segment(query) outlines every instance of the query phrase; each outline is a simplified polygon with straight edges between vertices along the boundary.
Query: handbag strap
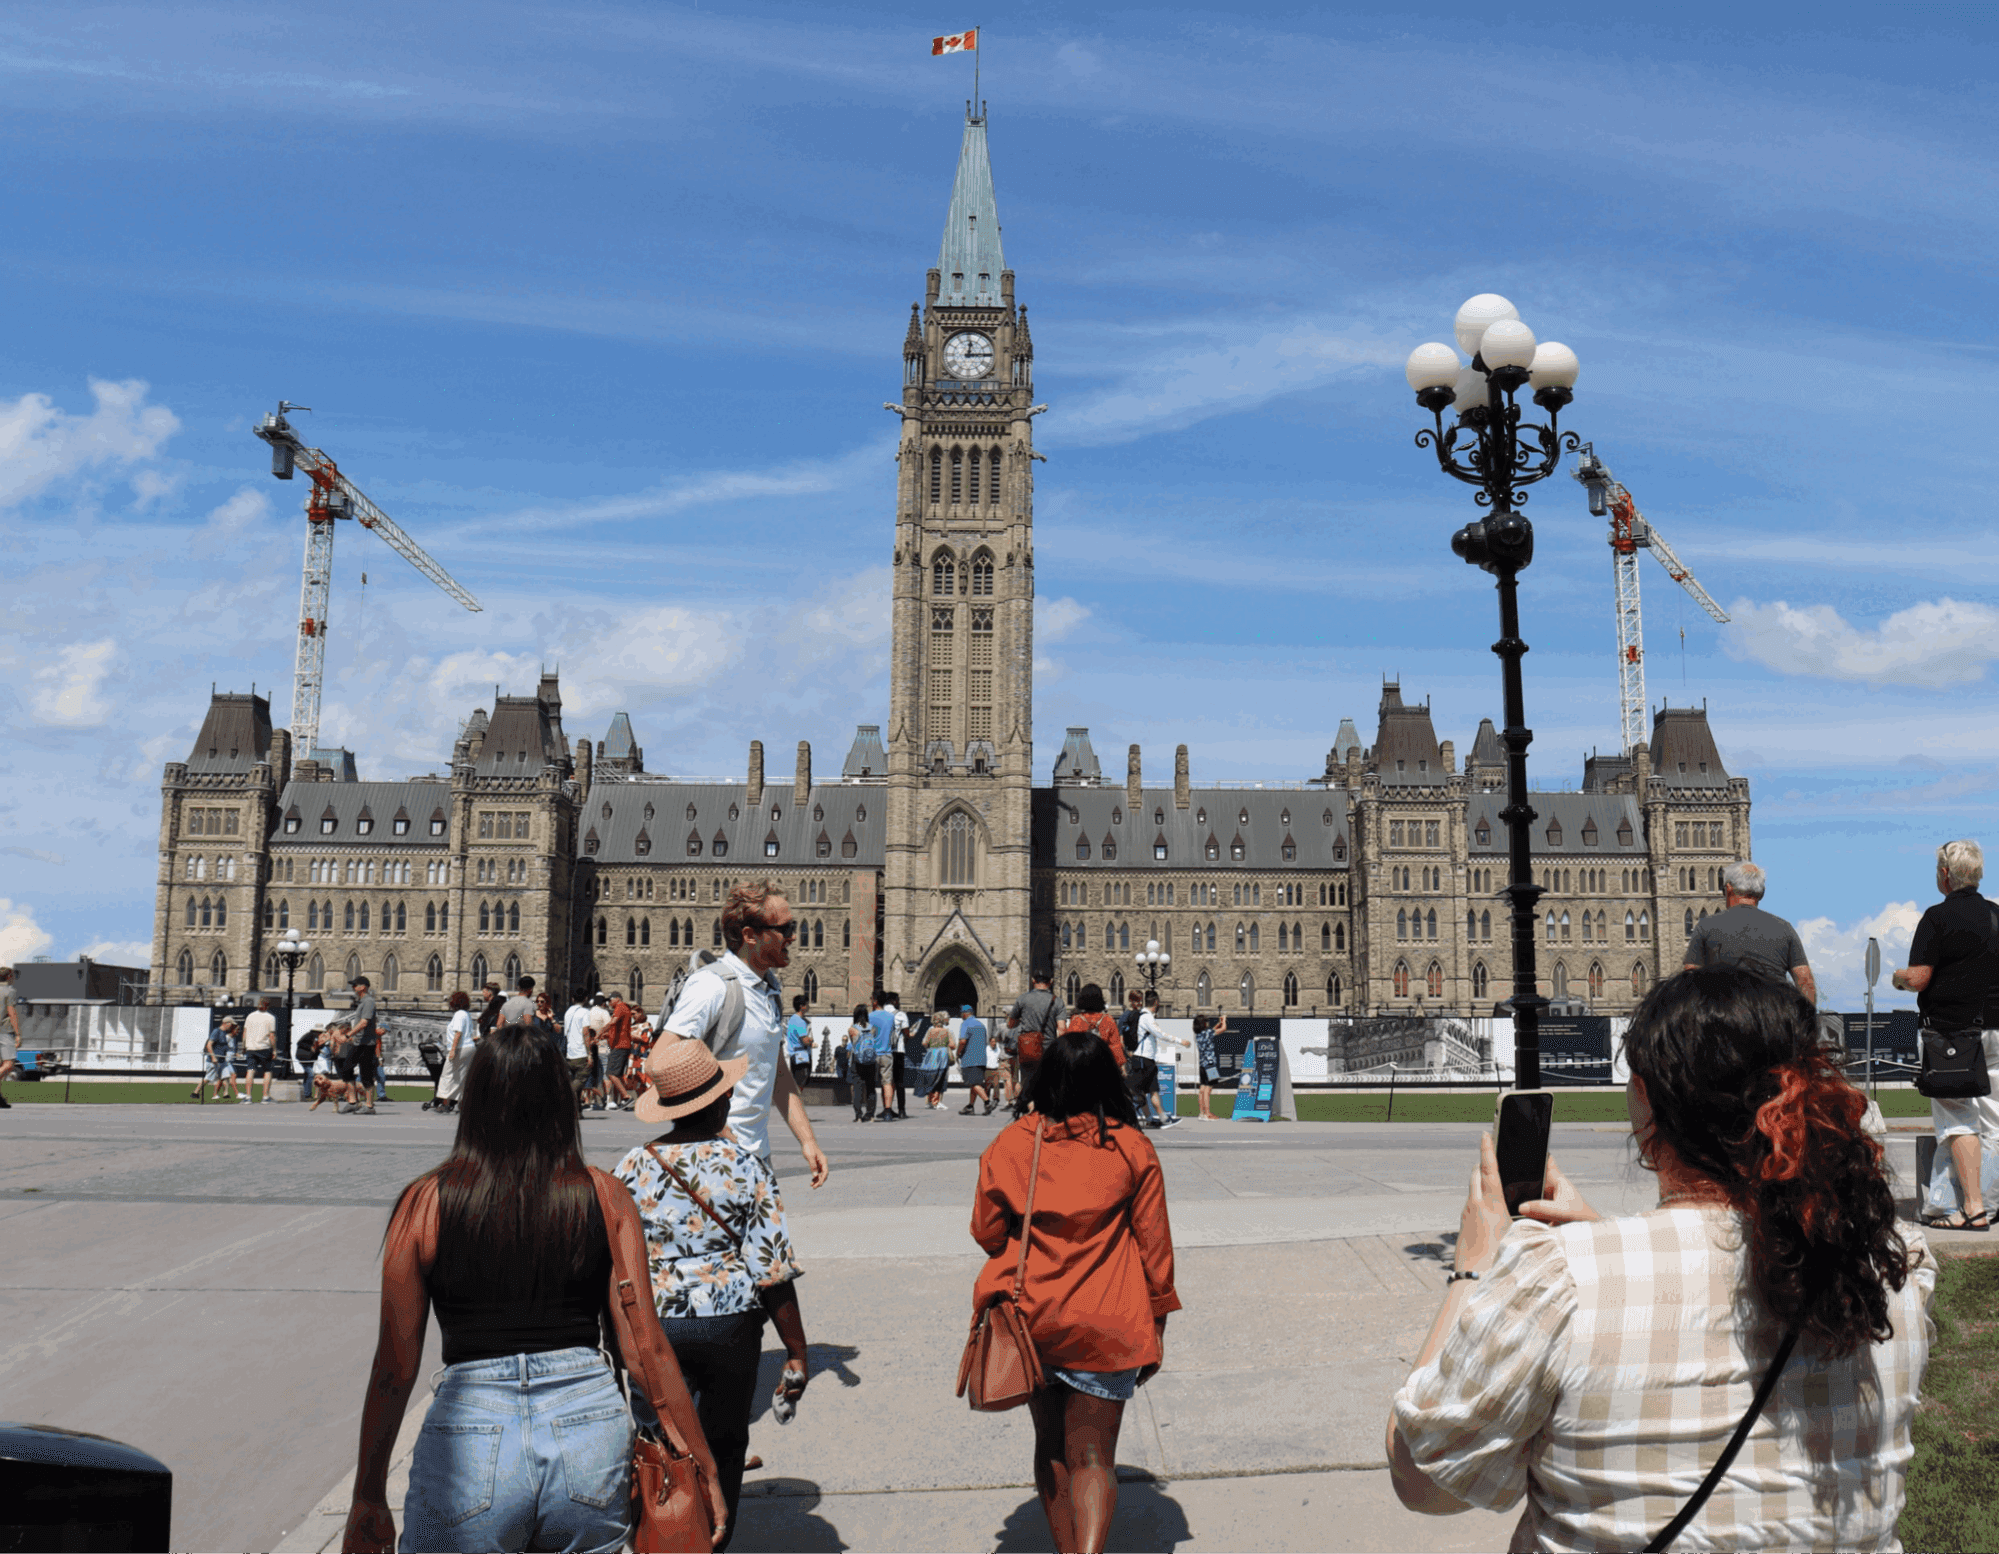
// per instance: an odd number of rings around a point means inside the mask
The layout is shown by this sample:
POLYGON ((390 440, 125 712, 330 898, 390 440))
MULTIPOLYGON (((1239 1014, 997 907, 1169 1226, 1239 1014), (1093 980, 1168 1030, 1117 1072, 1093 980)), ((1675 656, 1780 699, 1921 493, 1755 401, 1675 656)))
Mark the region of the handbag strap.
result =
POLYGON ((1030 1170, 1030 1180, 1022 1222, 1020 1255, 1017 1263, 1012 1298, 1017 1303, 1021 1302, 1024 1292, 1027 1260, 1031 1234, 1032 1218, 1035 1195, 1038 1184, 1038 1168, 1046 1120, 1037 1116, 1034 1148, 1030 1170))
POLYGON ((701 1193, 679 1173, 677 1169, 665 1159, 656 1145, 647 1145, 647 1151, 688 1197, 692 1199, 708 1218, 721 1228, 739 1252, 743 1246, 743 1237, 720 1216, 701 1193))
POLYGON ((1799 1335, 1796 1328, 1787 1331, 1748 1409, 1718 1459, 1682 1510, 1646 1547, 1645 1554, 1663 1554, 1705 1504, 1737 1456, 1754 1424, 1766 1405, 1793 1351, 1799 1335))

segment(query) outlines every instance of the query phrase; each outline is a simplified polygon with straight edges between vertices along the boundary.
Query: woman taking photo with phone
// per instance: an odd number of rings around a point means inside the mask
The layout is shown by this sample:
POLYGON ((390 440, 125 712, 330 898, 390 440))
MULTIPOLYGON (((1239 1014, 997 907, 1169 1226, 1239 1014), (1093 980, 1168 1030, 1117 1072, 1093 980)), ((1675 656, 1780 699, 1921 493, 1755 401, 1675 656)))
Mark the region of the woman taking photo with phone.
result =
POLYGON ((1602 1218, 1548 1160, 1543 1195, 1509 1220, 1492 1140, 1485 1137, 1461 1225, 1456 1268, 1434 1328, 1392 1409, 1387 1441, 1393 1484, 1406 1507, 1433 1515, 1526 1502, 1511 1548, 1665 1548, 1686 1528, 1701 1548, 1893 1548, 1911 1450, 1910 1428, 1931 1338, 1935 1265, 1917 1227, 1898 1223, 1879 1145, 1861 1128, 1866 1103, 1821 1044, 1812 1007, 1793 987, 1743 969, 1687 971, 1659 984, 1640 1006, 1624 1038, 1628 1107, 1640 1164, 1658 1175, 1658 1208, 1637 1216, 1602 1218))
POLYGON ((362 1416, 359 1458, 343 1548, 350 1554, 374 1554, 395 1548, 395 1526, 385 1498, 391 1452, 417 1375, 430 1308, 436 1305, 445 1363, 412 1457, 402 1547, 405 1551, 618 1550, 630 1532, 633 1422, 601 1344, 606 1317, 640 1348, 624 1350, 634 1374, 650 1373, 657 1402, 705 1475, 714 1527, 727 1516, 715 1465, 646 1288, 646 1245, 640 1216, 623 1186, 583 1162, 567 1064, 555 1046, 526 1026, 502 1026, 479 1044, 465 1081, 454 1146, 444 1162, 403 1189, 385 1238, 380 1335, 362 1416), (638 1301, 630 1308, 617 1300, 614 1263, 632 1271, 638 1301))
POLYGON ((1058 1551, 1100 1554, 1117 1502, 1115 1455, 1124 1407, 1161 1366, 1166 1316, 1181 1306, 1174 1285, 1174 1257, 1163 1179, 1156 1153, 1140 1127, 1121 1071, 1105 1043, 1092 1033, 1063 1034, 1048 1045, 1024 1102, 1033 1109, 1004 1129, 982 1155, 971 1232, 990 1259, 976 1281, 973 1306, 980 1311, 1012 1293, 1019 1270, 1023 1218, 1033 1193, 1021 1305, 1048 1383, 1028 1401, 1035 1431, 1034 1480, 1058 1551))

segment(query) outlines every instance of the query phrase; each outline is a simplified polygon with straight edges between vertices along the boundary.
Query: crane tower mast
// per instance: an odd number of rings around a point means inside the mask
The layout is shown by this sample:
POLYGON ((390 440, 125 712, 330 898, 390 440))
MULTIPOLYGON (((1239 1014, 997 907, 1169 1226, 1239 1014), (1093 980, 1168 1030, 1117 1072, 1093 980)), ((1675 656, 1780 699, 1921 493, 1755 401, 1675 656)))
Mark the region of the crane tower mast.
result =
POLYGON ((266 415, 254 433, 272 448, 272 475, 290 481, 296 468, 304 467, 313 485, 305 506, 307 525, 291 723, 294 746, 300 757, 309 757, 318 743, 335 521, 352 518, 375 533, 468 611, 481 612, 481 604, 340 472, 334 461, 323 450, 305 445, 286 418, 287 411, 311 408, 280 400, 277 412, 266 415))
POLYGON ((1592 445, 1584 444, 1574 477, 1588 489, 1590 513, 1610 520, 1608 538, 1613 560, 1614 609, 1617 639, 1621 737, 1626 755, 1645 736, 1646 696, 1643 662, 1643 632, 1637 552, 1649 548, 1671 576, 1717 623, 1727 624, 1729 617, 1688 570, 1656 529, 1640 514, 1629 491, 1594 454, 1592 445))

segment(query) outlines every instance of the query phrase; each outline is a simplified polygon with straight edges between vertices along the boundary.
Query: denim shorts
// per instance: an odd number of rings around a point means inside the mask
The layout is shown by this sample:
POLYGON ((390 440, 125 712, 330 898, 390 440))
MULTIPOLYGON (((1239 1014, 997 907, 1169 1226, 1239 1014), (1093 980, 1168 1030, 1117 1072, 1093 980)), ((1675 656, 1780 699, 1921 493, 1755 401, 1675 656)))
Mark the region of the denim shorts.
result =
POLYGON ((1111 1401, 1128 1402, 1134 1397, 1138 1372, 1136 1368, 1114 1371, 1091 1371, 1051 1368, 1047 1373, 1051 1379, 1083 1394, 1111 1401))
POLYGON ((413 1452, 400 1548, 407 1554, 417 1551, 560 1550, 584 1554, 621 1549, 629 1529, 629 1478, 633 1433, 630 1412, 604 1355, 596 1349, 572 1348, 451 1365, 443 1371, 413 1452))

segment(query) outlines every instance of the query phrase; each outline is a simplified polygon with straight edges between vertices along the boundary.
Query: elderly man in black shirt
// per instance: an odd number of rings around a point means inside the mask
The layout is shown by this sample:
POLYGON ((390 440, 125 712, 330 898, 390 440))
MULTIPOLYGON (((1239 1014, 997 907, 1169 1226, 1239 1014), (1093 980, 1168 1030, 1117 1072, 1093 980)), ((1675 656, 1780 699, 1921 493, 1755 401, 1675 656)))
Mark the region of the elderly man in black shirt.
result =
MULTIPOLYGON (((1999 938, 1999 908, 1979 893, 1983 864, 1982 850, 1974 840, 1957 840, 1938 848, 1936 885, 1945 898, 1925 912, 1912 939, 1909 966, 1891 975, 1895 987, 1916 992, 1923 1026, 1940 1031, 1981 1030, 1988 1067, 1999 1066, 1999 938)), ((1999 1146, 1999 1104, 1989 1097, 1958 1099, 1930 1098, 1937 1140, 1946 1141, 1965 1201, 1962 1213, 1934 1222, 1947 1229, 1989 1230, 1990 1217, 1982 1198, 1982 1149, 1989 1142, 1999 1146)))

